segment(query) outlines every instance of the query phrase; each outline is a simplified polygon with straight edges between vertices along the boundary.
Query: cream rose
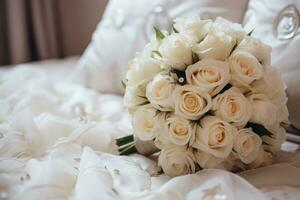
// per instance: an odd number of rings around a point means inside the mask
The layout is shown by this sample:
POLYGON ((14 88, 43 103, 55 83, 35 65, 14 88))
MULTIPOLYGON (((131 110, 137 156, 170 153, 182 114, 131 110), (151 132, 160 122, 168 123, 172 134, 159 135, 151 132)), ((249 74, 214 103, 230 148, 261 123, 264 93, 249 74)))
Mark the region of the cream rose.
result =
POLYGON ((248 164, 252 162, 257 159, 262 142, 261 138, 249 128, 245 128, 239 130, 237 135, 234 138, 234 144, 233 151, 235 156, 240 159, 243 163, 248 164))
POLYGON ((172 99, 172 96, 175 85, 174 83, 175 81, 173 77, 163 73, 158 73, 153 79, 150 83, 148 83, 146 90, 146 96, 152 106, 161 111, 172 111, 174 107, 174 103, 172 99))
POLYGON ((279 125, 281 124, 275 124, 269 128, 267 129, 272 133, 271 137, 269 136, 262 136, 262 139, 265 144, 265 149, 270 151, 274 153, 279 151, 281 148, 282 143, 286 140, 286 132, 284 128, 279 125))
POLYGON ((175 22, 174 26, 177 31, 185 34, 190 35, 193 37, 195 37, 196 42, 197 42, 203 39, 207 34, 210 29, 212 22, 211 20, 200 20, 200 18, 196 17, 192 18, 177 18, 174 20, 175 22))
POLYGON ((154 141, 154 145, 159 149, 164 149, 174 145, 169 139, 169 136, 167 132, 161 131, 166 129, 160 129, 159 131, 158 129, 158 134, 155 138, 154 141))
POLYGON ((234 136, 237 132, 236 128, 228 123, 215 116, 207 116, 201 119, 200 123, 197 127, 195 135, 195 140, 192 146, 197 149, 210 154, 221 159, 227 158, 231 152, 233 146, 233 142, 234 136))
POLYGON ((210 96, 207 92, 203 92, 198 89, 198 87, 190 85, 187 85, 183 86, 176 86, 176 87, 173 94, 173 99, 175 102, 175 114, 184 118, 192 120, 196 120, 198 119, 211 109, 212 103, 211 97, 210 96))
POLYGON ((236 41, 230 36, 226 34, 223 32, 218 32, 214 33, 210 32, 205 38, 203 41, 198 44, 193 45, 193 52, 195 52, 201 60, 202 59, 207 58, 220 60, 224 60, 229 56, 231 51, 234 46, 236 41))
POLYGON ((147 82, 145 81, 139 84, 135 85, 131 85, 127 84, 124 96, 124 106, 128 108, 130 112, 134 111, 136 109, 141 105, 145 104, 149 101, 146 98, 146 86, 147 82))
POLYGON ((247 52, 239 51, 235 51, 229 58, 228 60, 230 68, 232 78, 231 83, 233 85, 239 87, 243 86, 249 88, 251 83, 262 78, 263 72, 263 67, 253 55, 247 52))
POLYGON ((217 17, 211 28, 211 31, 216 33, 219 32, 223 32, 230 36, 236 41, 239 43, 245 36, 246 34, 244 30, 241 25, 241 24, 231 22, 221 17, 217 17))
POLYGON ((175 145, 170 141, 168 132, 166 129, 166 121, 168 115, 170 115, 166 112, 161 112, 157 114, 156 115, 154 118, 154 122, 157 130, 157 134, 154 140, 154 143, 156 147, 160 149, 164 149, 168 147, 175 145))
POLYGON ((271 165, 273 160, 273 157, 271 153, 264 151, 263 147, 259 148, 259 152, 257 157, 252 163, 248 164, 248 168, 252 169, 265 166, 271 165))
POLYGON ((160 64, 157 60, 150 57, 140 55, 134 59, 129 63, 129 68, 126 75, 126 78, 128 82, 128 84, 134 85, 144 81, 150 81, 154 76, 160 72, 160 64))
POLYGON ((213 99, 213 105, 212 110, 214 111, 215 115, 220 117, 222 119, 238 127, 244 127, 249 120, 252 114, 251 107, 249 102, 246 98, 240 91, 237 87, 233 87, 224 92, 225 93, 220 94, 213 99))
POLYGON ((286 86, 285 85, 278 70, 269 66, 265 66, 265 71, 263 75, 262 79, 255 81, 252 85, 251 90, 255 93, 261 93, 267 95, 270 100, 277 108, 277 113, 276 120, 280 122, 289 123, 288 117, 289 115, 287 107, 287 99, 285 91, 286 86))
POLYGON ((191 122, 191 121, 181 117, 177 116, 173 114, 169 114, 171 115, 167 116, 166 123, 166 132, 168 133, 168 137, 171 142, 177 145, 186 145, 190 143, 190 140, 194 138, 195 126, 195 124, 191 122))
POLYGON ((247 36, 239 43, 239 44, 236 49, 236 50, 241 51, 245 51, 255 56, 259 62, 263 64, 264 65, 268 65, 270 64, 270 60, 272 48, 259 40, 259 39, 247 36))
MULTIPOLYGON (((155 34, 154 33, 152 40, 151 38, 151 42, 145 45, 145 47, 141 53, 140 54, 140 55, 150 57, 156 57, 153 55, 153 51, 157 51, 159 49, 161 42, 160 40, 156 40, 155 34)), ((165 34, 164 31, 163 33, 165 34)), ((166 33, 167 35, 167 32, 166 33)))
POLYGON ((276 122, 277 118, 276 119, 277 113, 277 108, 269 99, 266 95, 262 94, 252 94, 247 97, 247 98, 249 101, 251 106, 251 110, 253 111, 249 121, 255 123, 261 124, 266 128, 270 127, 271 126, 276 122))
POLYGON ((136 135, 139 139, 144 141, 147 140, 151 140, 157 135, 157 131, 155 127, 155 124, 154 117, 156 114, 156 109, 150 106, 145 106, 138 108, 134 113, 133 111, 132 120, 132 124, 134 135, 136 135))
POLYGON ((276 69, 270 66, 265 66, 263 75, 261 79, 254 82, 251 86, 252 86, 251 89, 254 93, 262 93, 268 96, 270 99, 278 95, 279 94, 284 93, 285 87, 286 87, 281 77, 281 76, 280 72, 276 69))
POLYGON ((164 149, 166 148, 175 145, 169 140, 169 136, 167 132, 161 131, 163 129, 159 130, 158 129, 158 134, 155 138, 154 141, 154 145, 159 149, 164 149))
POLYGON ((201 168, 205 169, 210 168, 219 168, 219 165, 225 160, 214 156, 211 154, 207 153, 203 151, 197 150, 195 150, 194 153, 195 159, 197 163, 201 166, 201 168))
POLYGON ((289 117, 289 112, 287 107, 287 103, 288 99, 285 92, 283 90, 283 92, 272 98, 270 100, 275 106, 276 104, 277 109, 276 118, 278 122, 282 122, 283 123, 287 126, 290 124, 289 117))
POLYGON ((159 49, 159 51, 162 56, 162 60, 168 65, 173 68, 180 70, 185 70, 186 66, 190 65, 192 62, 192 54, 191 45, 192 47, 191 41, 192 43, 191 38, 187 36, 182 34, 178 34, 174 33, 174 34, 167 36, 163 39, 162 43, 159 49))
POLYGON ((161 166, 165 174, 169 176, 175 176, 188 174, 193 173, 195 173, 195 168, 194 157, 192 152, 191 149, 187 149, 186 147, 173 145, 175 146, 170 147, 166 149, 162 149, 158 159, 158 165, 161 166))
POLYGON ((204 59, 194 64, 189 66, 186 70, 186 79, 188 83, 189 84, 194 85, 199 87, 199 90, 202 90, 209 93, 212 96, 219 93, 229 82, 230 78, 229 67, 227 63, 226 62, 210 59, 204 59))

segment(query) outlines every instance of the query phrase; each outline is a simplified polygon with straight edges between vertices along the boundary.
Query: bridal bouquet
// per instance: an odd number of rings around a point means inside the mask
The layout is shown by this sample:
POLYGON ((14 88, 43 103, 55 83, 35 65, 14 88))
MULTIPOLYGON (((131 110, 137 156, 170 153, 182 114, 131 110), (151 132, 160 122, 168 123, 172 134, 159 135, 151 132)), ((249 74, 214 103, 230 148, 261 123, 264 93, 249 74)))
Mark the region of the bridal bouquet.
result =
POLYGON ((288 113, 286 105, 287 99, 284 91, 285 87, 279 72, 270 66, 270 58, 271 48, 256 38, 251 37, 251 32, 247 34, 239 24, 230 22, 222 18, 218 18, 214 21, 195 18, 177 18, 174 22, 172 31, 168 32, 155 28, 155 38, 130 62, 124 85, 126 89, 124 99, 125 104, 132 116, 133 134, 116 140, 121 155, 137 152, 147 155, 155 152, 159 152, 158 164, 167 175, 174 176, 192 173, 198 170, 206 168, 220 168, 234 171, 258 167, 270 164, 274 153, 279 150, 281 145, 285 139, 285 128, 288 124, 288 113))

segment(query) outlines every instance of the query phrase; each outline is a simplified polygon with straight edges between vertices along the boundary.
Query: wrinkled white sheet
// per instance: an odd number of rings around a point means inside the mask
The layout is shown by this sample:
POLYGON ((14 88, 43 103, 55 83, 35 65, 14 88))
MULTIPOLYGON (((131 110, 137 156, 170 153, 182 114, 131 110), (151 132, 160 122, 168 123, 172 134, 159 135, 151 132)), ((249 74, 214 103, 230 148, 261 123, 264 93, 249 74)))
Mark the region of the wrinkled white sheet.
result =
MULTIPOLYGON (((300 170, 288 164, 279 164, 268 167, 241 173, 241 176, 221 170, 204 170, 192 175, 171 178, 162 174, 158 175, 159 170, 154 161, 137 154, 129 156, 118 156, 114 141, 116 137, 122 136, 130 133, 130 117, 122 106, 122 97, 114 95, 102 94, 77 84, 68 82, 68 76, 77 60, 73 58, 63 61, 52 61, 45 64, 38 63, 33 65, 28 64, 6 71, 2 71, 0 77, 0 199, 154 199, 218 199, 222 200, 229 199, 270 199, 274 197, 280 197, 288 199, 300 199, 300 170)), ((295 156, 289 154, 291 160, 295 161, 295 156)), ((297 167, 297 162, 292 163, 297 167)))

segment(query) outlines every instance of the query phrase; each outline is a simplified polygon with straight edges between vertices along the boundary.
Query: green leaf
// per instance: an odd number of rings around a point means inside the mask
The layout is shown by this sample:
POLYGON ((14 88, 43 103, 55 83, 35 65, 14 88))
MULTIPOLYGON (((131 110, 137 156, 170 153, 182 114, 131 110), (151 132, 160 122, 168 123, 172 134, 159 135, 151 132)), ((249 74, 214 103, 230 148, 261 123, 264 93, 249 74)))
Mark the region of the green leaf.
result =
POLYGON ((159 175, 164 173, 162 168, 160 168, 158 172, 158 176, 159 175))
POLYGON ((174 32, 175 33, 179 33, 179 31, 175 28, 174 24, 172 24, 172 28, 174 32))
POLYGON ((200 43, 206 38, 205 37, 201 38, 201 39, 196 42, 199 43, 200 43))
POLYGON ((192 53, 192 60, 193 64, 199 61, 199 58, 197 54, 193 52, 192 53))
POLYGON ((153 51, 152 52, 153 58, 155 54, 156 55, 162 58, 162 56, 160 52, 156 50, 155 50, 153 51))
POLYGON ((210 109, 207 113, 207 115, 214 116, 215 114, 215 112, 211 110, 210 109))
POLYGON ((198 125, 201 127, 199 128, 203 128, 203 127, 200 120, 199 119, 198 125))
POLYGON ((124 89, 126 89, 126 85, 125 81, 121 80, 121 83, 124 89))
POLYGON ((231 51, 230 54, 231 55, 238 45, 238 43, 236 42, 231 51))
POLYGON ((155 117, 162 113, 160 110, 156 110, 156 112, 154 116, 155 117))
POLYGON ((228 83, 228 84, 224 86, 224 88, 216 95, 224 93, 226 91, 232 87, 232 85, 228 83))
POLYGON ((130 142, 120 146, 118 148, 119 152, 121 149, 121 151, 125 149, 134 144, 134 140, 133 142, 130 142))
POLYGON ((143 102, 137 105, 138 106, 142 106, 146 105, 150 103, 149 101, 144 101, 146 102, 143 102))
POLYGON ((158 28, 154 27, 155 32, 156 36, 157 41, 158 40, 161 40, 165 38, 165 36, 158 28))
POLYGON ((251 36, 254 30, 254 28, 246 35, 251 36))
POLYGON ((140 95, 136 95, 139 97, 145 99, 147 99, 147 97, 140 95))
POLYGON ((132 135, 134 134, 130 135, 119 138, 116 139, 116 143, 118 146, 122 146, 128 143, 130 143, 134 141, 134 135, 132 135))
POLYGON ((121 155, 128 155, 133 153, 137 153, 137 150, 134 143, 132 144, 127 147, 123 149, 119 149, 120 156, 121 155))
POLYGON ((245 127, 248 128, 252 128, 253 133, 254 132, 261 137, 263 136, 267 136, 271 137, 273 134, 262 125, 260 124, 249 122, 248 122, 245 127))

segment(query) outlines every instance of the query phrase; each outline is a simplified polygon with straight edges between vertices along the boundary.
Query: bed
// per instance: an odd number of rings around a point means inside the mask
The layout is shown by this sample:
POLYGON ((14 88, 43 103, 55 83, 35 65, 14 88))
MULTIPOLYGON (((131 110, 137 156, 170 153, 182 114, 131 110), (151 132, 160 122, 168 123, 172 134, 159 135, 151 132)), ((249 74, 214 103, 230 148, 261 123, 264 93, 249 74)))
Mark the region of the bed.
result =
POLYGON ((300 193, 300 168, 298 145, 287 141, 282 147, 283 151, 277 155, 275 164, 271 166, 243 172, 236 174, 215 169, 200 171, 196 174, 172 178, 160 173, 160 169, 155 164, 155 156, 149 158, 136 154, 128 156, 118 156, 114 138, 130 134, 130 117, 122 105, 122 96, 111 94, 102 94, 95 90, 83 86, 75 81, 71 75, 75 65, 78 61, 78 56, 59 60, 51 60, 1 68, 0 79, 0 199, 185 199, 299 199, 300 193))

